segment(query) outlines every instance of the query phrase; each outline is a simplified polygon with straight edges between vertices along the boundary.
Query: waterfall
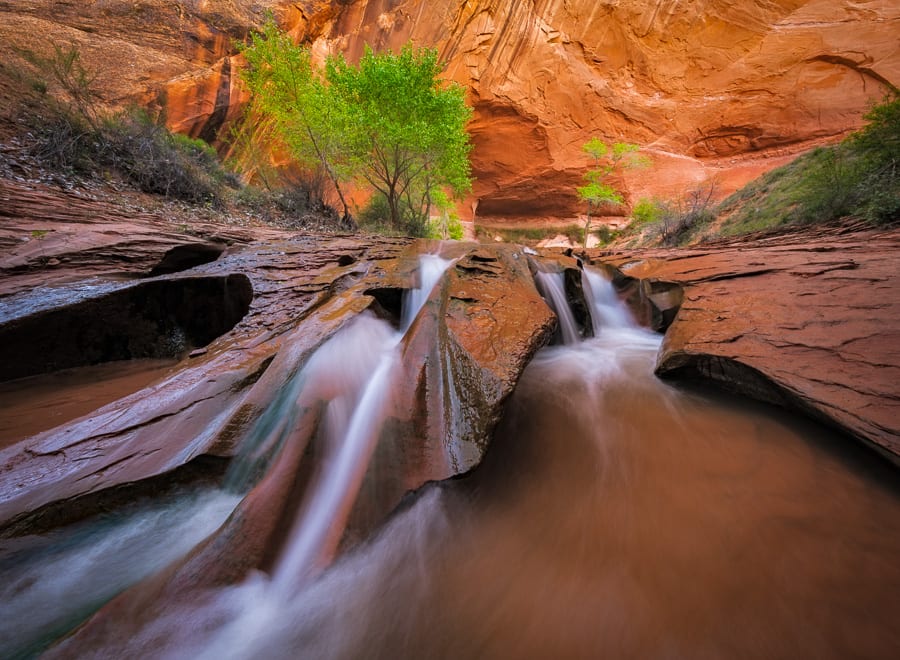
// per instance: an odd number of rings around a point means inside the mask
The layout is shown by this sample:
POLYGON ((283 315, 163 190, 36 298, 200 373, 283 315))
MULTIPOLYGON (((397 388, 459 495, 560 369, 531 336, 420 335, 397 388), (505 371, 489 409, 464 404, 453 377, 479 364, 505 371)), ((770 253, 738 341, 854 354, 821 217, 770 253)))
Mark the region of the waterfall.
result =
POLYGON ((452 262, 437 255, 432 254, 420 255, 419 266, 419 276, 420 282, 419 286, 408 290, 404 293, 401 320, 401 328, 403 332, 407 330, 427 300, 434 286, 452 262))
POLYGON ((582 273, 582 282, 585 296, 590 308, 594 336, 599 336, 604 328, 624 329, 637 327, 625 305, 620 301, 611 282, 597 270, 585 267, 582 273))
POLYGON ((399 346, 401 339, 427 301, 435 285, 452 262, 435 255, 420 256, 419 285, 404 294, 400 332, 393 331, 388 324, 369 315, 362 315, 318 350, 306 368, 306 387, 317 388, 318 398, 328 401, 323 427, 327 454, 322 462, 321 471, 311 486, 309 498, 289 536, 289 541, 274 572, 273 588, 286 596, 326 565, 336 549, 343 529, 360 489, 379 437, 386 401, 392 388, 393 372, 401 357, 399 346))
POLYGON ((581 338, 575 319, 565 294, 563 273, 538 272, 536 278, 539 288, 550 306, 557 315, 563 344, 570 345, 579 342, 581 338))

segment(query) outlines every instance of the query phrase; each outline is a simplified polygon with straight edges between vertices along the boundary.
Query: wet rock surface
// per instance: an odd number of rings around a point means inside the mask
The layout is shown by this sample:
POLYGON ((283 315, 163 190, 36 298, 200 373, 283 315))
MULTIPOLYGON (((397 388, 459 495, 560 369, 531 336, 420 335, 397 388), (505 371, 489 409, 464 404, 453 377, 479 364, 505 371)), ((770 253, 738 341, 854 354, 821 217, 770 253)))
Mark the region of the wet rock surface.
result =
MULTIPOLYGON (((3 262, 4 328, 20 339, 3 344, 3 363, 28 365, 37 354, 20 350, 31 335, 60 355, 87 362, 129 357, 109 350, 146 309, 186 330, 181 361, 162 379, 78 419, 0 450, 0 538, 42 532, 180 483, 222 479, 223 467, 248 441, 255 444, 260 467, 242 476, 248 494, 222 528, 184 560, 113 601, 62 649, 63 655, 82 648, 114 648, 159 614, 197 603, 202 589, 240 581, 250 570, 269 570, 297 514, 322 449, 319 436, 326 394, 302 386, 305 367, 318 347, 368 310, 398 325, 402 297, 419 283, 419 254, 441 250, 452 263, 402 339, 399 368, 376 451, 359 500, 350 512, 340 551, 365 539, 411 489, 467 471, 479 462, 506 400, 531 356, 551 338, 557 321, 538 293, 522 248, 456 243, 448 245, 378 237, 322 236, 199 226, 195 236, 182 237, 158 218, 123 218, 96 208, 91 220, 62 213, 45 192, 24 191, 11 205, 2 238, 13 248, 3 262), (180 294, 168 307, 146 293, 148 289, 183 292, 185 287, 230 284, 238 291, 210 297, 240 311, 219 325, 213 309, 180 294), (213 259, 172 274, 151 275, 159 263, 171 263, 174 249, 189 254, 213 241, 230 244, 213 259), (49 203, 50 229, 35 237, 27 216, 14 213, 38 197, 49 203), (97 330, 72 337, 61 319, 97 330), (195 325, 218 326, 217 337, 197 337, 195 325), (39 252, 20 247, 52 237, 39 252), (60 336, 42 335, 34 329, 60 330, 60 336)), ((170 328, 163 322, 159 336, 170 336, 170 328)), ((57 364, 61 359, 47 359, 41 368, 57 364)))
MULTIPOLYGON (((103 491, 165 475, 204 456, 228 457, 318 346, 366 308, 389 316, 390 303, 366 292, 393 291, 395 299, 414 286, 418 255, 438 246, 377 237, 294 235, 274 230, 198 225, 185 235, 158 217, 127 217, 108 207, 73 203, 66 193, 12 186, 4 188, 7 222, 0 233, 4 254, 0 257, 4 380, 52 369, 133 357, 169 355, 184 358, 166 377, 92 413, 0 451, 0 524, 8 534, 22 533, 31 525, 56 524, 94 513, 90 498, 103 491), (217 259, 168 275, 148 276, 178 249, 184 254, 217 254, 217 259)), ((453 247, 456 264, 406 341, 404 366, 411 388, 395 397, 392 430, 400 455, 389 460, 398 475, 378 514, 383 516, 408 489, 469 469, 479 459, 503 403, 531 355, 549 339, 555 319, 536 292, 521 250, 458 244, 453 247), (439 420, 430 418, 435 396, 454 400, 459 412, 439 420), (460 443, 455 460, 438 462, 436 449, 452 437, 460 443)))
POLYGON ((896 256, 900 247, 900 231, 852 231, 817 228, 804 233, 718 244, 690 249, 605 253, 596 250, 586 253, 590 260, 615 268, 622 288, 640 315, 664 328, 664 316, 673 317, 657 362, 657 374, 668 378, 711 383, 756 398, 792 407, 852 434, 896 463, 900 458, 900 273, 896 256))

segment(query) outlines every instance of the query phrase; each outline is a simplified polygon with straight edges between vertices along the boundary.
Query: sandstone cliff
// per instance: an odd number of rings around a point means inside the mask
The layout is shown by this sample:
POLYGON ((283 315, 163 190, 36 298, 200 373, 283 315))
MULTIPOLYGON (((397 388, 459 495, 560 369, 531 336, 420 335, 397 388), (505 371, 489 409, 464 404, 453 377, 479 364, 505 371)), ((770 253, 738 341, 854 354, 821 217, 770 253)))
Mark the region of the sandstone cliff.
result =
POLYGON ((340 50, 353 57, 368 43, 376 47, 396 47, 408 40, 437 47, 448 64, 447 76, 469 87, 475 114, 472 124, 475 187, 469 208, 477 202, 478 216, 573 216, 580 210, 573 192, 586 163, 579 146, 591 135, 643 143, 656 163, 653 169, 629 175, 625 183, 632 197, 648 194, 673 195, 708 177, 718 177, 723 193, 816 143, 835 139, 859 125, 864 108, 900 82, 900 6, 892 0, 779 0, 775 1, 581 0, 472 0, 464 2, 409 0, 344 0, 337 2, 258 0, 60 2, 53 0, 0 1, 0 32, 5 56, 15 57, 12 47, 38 48, 33 35, 40 34, 60 43, 76 43, 101 76, 106 101, 117 105, 132 100, 161 107, 173 129, 214 140, 221 127, 236 116, 243 99, 235 73, 241 62, 233 46, 272 9, 297 39, 313 43, 318 53, 340 50))

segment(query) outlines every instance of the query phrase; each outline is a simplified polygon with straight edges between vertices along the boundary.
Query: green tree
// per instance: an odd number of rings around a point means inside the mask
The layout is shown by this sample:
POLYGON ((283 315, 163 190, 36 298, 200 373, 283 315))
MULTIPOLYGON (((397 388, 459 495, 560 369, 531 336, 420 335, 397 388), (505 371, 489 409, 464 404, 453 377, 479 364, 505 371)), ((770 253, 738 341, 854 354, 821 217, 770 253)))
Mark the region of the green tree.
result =
POLYGON ((640 147, 636 144, 617 142, 611 146, 595 136, 583 145, 583 149, 593 160, 592 168, 584 175, 585 185, 577 189, 578 195, 589 206, 583 233, 583 240, 586 247, 592 212, 604 206, 618 206, 624 203, 624 196, 609 183, 609 178, 623 169, 645 167, 649 165, 649 160, 638 153, 640 147))
POLYGON ((471 115, 461 86, 440 81, 441 66, 435 50, 404 46, 399 53, 375 53, 368 47, 357 66, 349 63, 340 55, 329 58, 324 68, 315 66, 308 48, 297 45, 270 21, 243 51, 250 65, 244 77, 253 97, 254 109, 270 121, 280 139, 299 163, 308 167, 320 167, 327 173, 343 205, 345 218, 350 215, 341 184, 351 180, 364 180, 388 202, 390 227, 421 235, 426 229, 436 191, 448 189, 457 196, 470 189, 469 140, 465 127, 471 115))
POLYGON ((347 64, 342 57, 331 58, 327 65, 327 78, 337 103, 343 108, 341 132, 344 137, 346 162, 352 175, 362 178, 387 200, 391 224, 395 229, 404 226, 414 233, 425 232, 437 190, 450 189, 456 196, 465 193, 470 187, 469 151, 471 147, 465 127, 471 116, 462 86, 442 82, 439 78, 442 68, 435 49, 415 49, 409 43, 398 53, 386 52, 376 53, 367 47, 358 65, 347 64))
POLYGON ((270 20, 264 27, 262 33, 251 35, 251 44, 242 50, 249 66, 243 73, 243 78, 251 93, 254 112, 258 114, 267 130, 273 131, 300 165, 312 169, 321 168, 333 184, 342 208, 344 222, 349 226, 353 226, 348 204, 341 185, 343 168, 344 144, 339 128, 343 122, 340 116, 344 109, 334 98, 321 70, 313 65, 309 48, 297 44, 270 20))

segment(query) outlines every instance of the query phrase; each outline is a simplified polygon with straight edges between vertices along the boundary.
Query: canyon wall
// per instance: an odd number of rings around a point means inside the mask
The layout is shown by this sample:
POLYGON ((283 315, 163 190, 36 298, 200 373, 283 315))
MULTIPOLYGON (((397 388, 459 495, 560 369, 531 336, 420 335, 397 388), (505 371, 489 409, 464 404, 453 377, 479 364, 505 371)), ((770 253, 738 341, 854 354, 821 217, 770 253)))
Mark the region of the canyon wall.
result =
POLYGON ((367 42, 376 48, 395 48, 409 40, 438 48, 447 65, 447 76, 468 87, 475 114, 472 122, 474 190, 466 208, 476 207, 479 218, 572 217, 581 210, 574 192, 587 163, 580 146, 591 136, 641 143, 654 162, 653 168, 627 174, 623 183, 632 199, 649 194, 672 196, 713 177, 723 194, 810 146, 834 140, 860 125, 866 108, 900 82, 900 4, 893 0, 759 0, 737 3, 721 0, 481 0, 426 2, 422 0, 362 0, 287 2, 280 0, 197 0, 177 3, 161 0, 80 2, 21 0, 0 4, 0 35, 10 44, 33 41, 22 34, 46 34, 58 42, 75 42, 100 71, 109 103, 134 100, 162 107, 172 128, 211 140, 238 112, 243 99, 235 72, 241 65, 233 47, 272 10, 297 39, 311 43, 318 53, 341 51, 355 58, 367 42))

